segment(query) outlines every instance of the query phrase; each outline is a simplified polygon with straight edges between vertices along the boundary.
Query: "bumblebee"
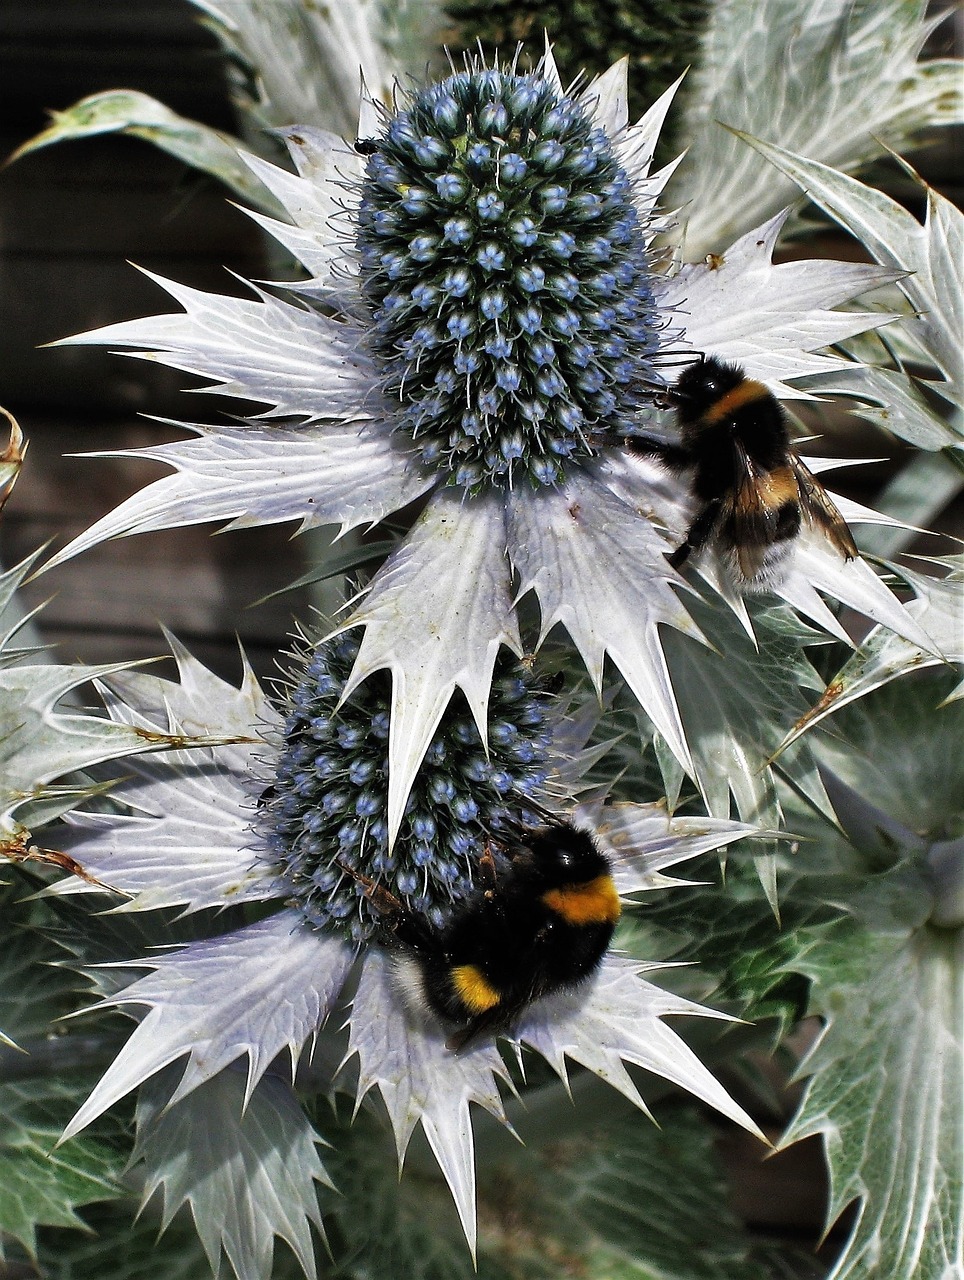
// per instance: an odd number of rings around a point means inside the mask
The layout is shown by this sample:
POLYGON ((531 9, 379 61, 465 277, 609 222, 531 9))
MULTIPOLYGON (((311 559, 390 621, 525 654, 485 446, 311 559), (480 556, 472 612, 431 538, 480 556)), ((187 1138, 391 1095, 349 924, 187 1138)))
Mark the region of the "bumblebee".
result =
POLYGON ((686 369, 666 396, 676 411, 681 443, 671 444, 644 436, 628 438, 626 448, 637 456, 654 457, 676 473, 688 472, 697 511, 682 543, 667 559, 676 570, 709 544, 714 547, 736 583, 747 591, 764 591, 778 584, 789 570, 794 544, 804 524, 819 528, 847 561, 859 555, 849 528, 825 489, 792 449, 788 421, 779 403, 763 383, 747 378, 743 368, 708 356, 686 369))
POLYGON ((525 835, 519 847, 511 850, 508 870, 498 873, 490 853, 485 860, 490 884, 467 899, 447 925, 438 929, 404 907, 383 890, 373 890, 372 903, 386 914, 386 928, 397 946, 396 975, 406 999, 418 1009, 426 1009, 452 1031, 447 1047, 456 1051, 483 1035, 508 1029, 534 1000, 580 985, 596 971, 608 949, 621 909, 609 862, 588 833, 567 822, 558 821, 525 835))

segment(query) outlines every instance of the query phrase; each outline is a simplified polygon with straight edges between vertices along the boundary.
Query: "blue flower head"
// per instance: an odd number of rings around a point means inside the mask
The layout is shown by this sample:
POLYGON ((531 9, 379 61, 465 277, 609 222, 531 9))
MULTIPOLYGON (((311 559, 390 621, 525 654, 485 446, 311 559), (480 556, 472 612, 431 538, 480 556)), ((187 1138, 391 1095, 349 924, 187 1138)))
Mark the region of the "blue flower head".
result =
POLYGON ((341 705, 339 701, 358 652, 361 634, 355 630, 325 641, 306 656, 300 681, 291 693, 282 749, 259 823, 269 858, 309 926, 360 941, 373 935, 380 920, 368 894, 377 885, 437 925, 445 924, 454 905, 472 891, 478 862, 486 851, 486 837, 506 826, 508 794, 516 797, 515 809, 544 781, 550 739, 549 696, 519 662, 506 654, 497 666, 490 699, 489 752, 485 751, 476 724, 461 694, 452 704, 433 738, 408 801, 399 836, 390 850, 386 820, 391 684, 387 672, 376 672, 341 705))
POLYGON ((652 292, 645 238, 628 179, 604 130, 593 123, 586 105, 560 93, 543 76, 475 65, 417 93, 409 107, 388 119, 367 163, 356 223, 364 293, 373 313, 369 341, 386 366, 386 390, 401 403, 397 428, 414 442, 420 464, 470 492, 524 475, 535 487, 560 483, 571 460, 590 456, 601 433, 626 434, 661 380, 655 364, 662 325, 652 292))

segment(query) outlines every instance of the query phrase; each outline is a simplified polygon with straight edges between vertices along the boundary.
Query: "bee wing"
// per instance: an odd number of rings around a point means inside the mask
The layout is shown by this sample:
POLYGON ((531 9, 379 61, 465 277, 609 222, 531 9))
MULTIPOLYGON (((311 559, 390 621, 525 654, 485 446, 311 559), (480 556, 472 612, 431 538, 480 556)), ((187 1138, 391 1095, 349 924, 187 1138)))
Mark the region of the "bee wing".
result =
POLYGON ((825 489, 817 478, 796 454, 791 454, 791 465, 798 486, 800 507, 809 524, 819 526, 839 552, 848 560, 855 559, 859 554, 849 527, 825 489))
MULTIPOLYGON (((753 580, 762 571, 775 535, 775 511, 769 499, 769 474, 755 464, 743 447, 737 443, 735 447, 736 478, 732 500, 732 510, 729 520, 734 548, 740 571, 747 580, 753 580)), ((724 512, 721 522, 727 518, 724 512)))

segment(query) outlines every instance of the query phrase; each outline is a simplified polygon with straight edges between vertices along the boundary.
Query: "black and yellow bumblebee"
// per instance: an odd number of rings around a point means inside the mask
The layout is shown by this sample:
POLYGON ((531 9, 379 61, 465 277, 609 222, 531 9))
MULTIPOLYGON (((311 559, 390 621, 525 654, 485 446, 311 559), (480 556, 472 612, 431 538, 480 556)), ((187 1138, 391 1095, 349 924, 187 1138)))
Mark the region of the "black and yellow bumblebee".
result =
POLYGON ((707 356, 687 368, 664 397, 675 407, 681 440, 676 445, 645 436, 629 437, 625 443, 631 454, 654 458, 678 473, 688 472, 696 513, 680 546, 667 559, 678 570, 693 554, 711 546, 736 584, 746 591, 762 591, 778 585, 789 570, 795 542, 805 523, 819 528, 847 561, 859 555, 849 527, 821 484, 792 449, 788 421, 778 401, 763 383, 748 378, 741 367, 707 356))
POLYGON ((509 1030, 532 1001, 578 986, 596 971, 609 947, 621 910, 609 860, 589 833, 566 821, 556 820, 521 837, 519 845, 508 850, 508 869, 498 873, 490 854, 486 877, 491 881, 464 901, 446 926, 437 928, 377 889, 371 900, 385 914, 385 927, 396 952, 396 976, 406 1000, 418 1009, 428 1011, 451 1031, 447 1047, 457 1051, 483 1035, 509 1030))

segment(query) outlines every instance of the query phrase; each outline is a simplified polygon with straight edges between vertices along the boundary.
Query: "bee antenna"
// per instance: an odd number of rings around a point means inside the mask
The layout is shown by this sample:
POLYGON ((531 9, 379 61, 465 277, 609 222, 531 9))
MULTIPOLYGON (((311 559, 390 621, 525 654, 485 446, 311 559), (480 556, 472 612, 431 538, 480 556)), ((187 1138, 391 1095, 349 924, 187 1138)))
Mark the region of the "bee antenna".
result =
MULTIPOLYGON (((556 827, 565 825, 567 819, 556 812, 552 811, 535 799, 520 792, 515 792, 515 797, 518 801, 521 808, 527 808, 543 820, 547 825, 556 827)), ((518 824, 520 830, 524 830, 522 824, 518 824)))

